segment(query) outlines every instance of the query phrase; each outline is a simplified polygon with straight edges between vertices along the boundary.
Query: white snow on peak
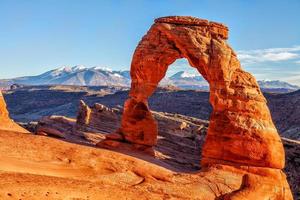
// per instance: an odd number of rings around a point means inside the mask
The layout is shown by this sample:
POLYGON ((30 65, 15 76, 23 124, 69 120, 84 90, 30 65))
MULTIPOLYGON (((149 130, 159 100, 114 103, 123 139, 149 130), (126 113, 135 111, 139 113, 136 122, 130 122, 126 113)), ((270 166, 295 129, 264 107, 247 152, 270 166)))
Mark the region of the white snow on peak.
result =
POLYGON ((69 66, 62 66, 58 68, 53 70, 51 73, 53 76, 60 76, 62 74, 68 72, 66 73, 72 72, 72 68, 69 66))
POLYGON ((84 65, 77 65, 72 67, 70 66, 64 65, 60 67, 54 70, 54 71, 59 72, 73 72, 82 70, 87 69, 84 65))
POLYGON ((69 66, 64 66, 66 65, 62 66, 54 70, 56 72, 69 71, 70 71, 73 69, 69 66))
POLYGON ((116 73, 115 73, 112 75, 120 78, 122 78, 122 76, 120 74, 116 73))
POLYGON ((73 67, 72 66, 72 71, 77 72, 75 71, 80 71, 86 69, 88 69, 83 65, 77 65, 73 67))
POLYGON ((101 70, 105 71, 112 72, 113 70, 107 67, 97 66, 96 66, 91 69, 97 70, 101 70))
POLYGON ((198 76, 196 74, 192 74, 185 71, 181 73, 183 74, 180 75, 180 77, 185 78, 192 78, 198 76))
POLYGON ((70 66, 64 65, 60 67, 55 69, 54 71, 53 69, 53 73, 57 73, 58 75, 58 73, 69 72, 76 72, 84 70, 92 69, 93 70, 99 70, 109 72, 114 72, 111 68, 99 66, 89 67, 91 68, 86 67, 83 65, 77 65, 72 67, 70 66))
POLYGON ((60 76, 65 73, 71 73, 78 72, 82 70, 87 69, 87 68, 82 65, 77 65, 73 67, 65 65, 64 65, 60 67, 56 69, 55 69, 51 72, 52 76, 60 76))

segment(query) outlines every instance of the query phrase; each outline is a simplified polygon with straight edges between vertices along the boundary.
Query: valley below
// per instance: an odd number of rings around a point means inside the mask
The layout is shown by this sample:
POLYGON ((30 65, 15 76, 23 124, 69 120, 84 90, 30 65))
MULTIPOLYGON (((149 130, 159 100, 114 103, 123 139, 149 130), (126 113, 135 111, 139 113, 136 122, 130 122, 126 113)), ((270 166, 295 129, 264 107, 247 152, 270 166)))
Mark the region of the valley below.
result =
MULTIPOLYGON (((96 103, 100 103, 110 107, 122 107, 128 95, 128 87, 116 86, 69 86, 55 85, 49 86, 25 86, 21 88, 11 90, 7 90, 3 92, 12 118, 18 122, 24 122, 37 121, 44 116, 59 115, 75 118, 77 114, 77 108, 81 99, 90 106, 96 103)), ((149 105, 152 110, 177 114, 180 114, 205 120, 208 120, 212 109, 209 103, 209 92, 198 90, 182 90, 175 87, 160 87, 149 100, 149 105)), ((283 93, 265 92, 264 94, 267 100, 270 111, 274 122, 281 136, 296 140, 300 140, 300 90, 288 93, 283 93)))

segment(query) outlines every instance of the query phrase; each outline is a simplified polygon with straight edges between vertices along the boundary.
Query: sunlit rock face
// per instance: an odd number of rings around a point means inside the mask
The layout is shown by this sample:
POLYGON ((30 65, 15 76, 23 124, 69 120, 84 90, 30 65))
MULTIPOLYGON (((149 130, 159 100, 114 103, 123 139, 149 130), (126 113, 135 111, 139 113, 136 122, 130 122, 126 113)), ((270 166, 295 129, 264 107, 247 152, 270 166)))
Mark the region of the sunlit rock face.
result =
POLYGON ((210 103, 213 108, 207 137, 202 152, 201 167, 209 167, 219 164, 233 166, 259 174, 259 178, 245 176, 244 184, 248 187, 247 191, 239 192, 234 199, 250 199, 256 195, 271 194, 278 199, 289 199, 290 193, 285 177, 281 171, 285 164, 283 145, 274 125, 264 97, 254 77, 242 69, 236 54, 227 43, 228 35, 228 28, 222 24, 192 17, 184 17, 174 16, 158 18, 138 45, 133 56, 131 67, 131 88, 129 97, 125 104, 120 130, 118 131, 127 142, 151 147, 156 144, 158 135, 157 124, 150 112, 148 105, 148 98, 152 95, 160 81, 164 78, 169 65, 179 58, 186 58, 191 66, 197 69, 202 76, 208 81, 210 88, 210 103), (262 188, 257 184, 261 181, 270 186, 262 188), (288 192, 284 194, 274 191, 280 188, 288 192), (266 175, 266 182, 260 175, 266 175))
POLYGON ((210 102, 213 107, 208 134, 203 153, 203 164, 207 164, 221 160, 242 164, 249 164, 253 166, 270 167, 280 169, 284 167, 284 153, 282 144, 272 121, 266 102, 254 77, 241 69, 240 63, 235 53, 226 41, 228 37, 228 28, 221 24, 191 17, 164 17, 156 19, 154 24, 143 38, 137 47, 134 54, 131 67, 131 75, 132 81, 130 97, 125 104, 125 110, 122 121, 122 133, 127 141, 134 143, 152 146, 156 144, 157 126, 149 111, 148 102, 148 97, 151 96, 160 81, 164 77, 169 65, 179 58, 186 58, 192 67, 196 68, 209 83, 210 87, 210 102))
POLYGON ((28 133, 28 131, 24 129, 10 119, 6 104, 2 94, 0 90, 0 130, 14 131, 17 132, 28 133))

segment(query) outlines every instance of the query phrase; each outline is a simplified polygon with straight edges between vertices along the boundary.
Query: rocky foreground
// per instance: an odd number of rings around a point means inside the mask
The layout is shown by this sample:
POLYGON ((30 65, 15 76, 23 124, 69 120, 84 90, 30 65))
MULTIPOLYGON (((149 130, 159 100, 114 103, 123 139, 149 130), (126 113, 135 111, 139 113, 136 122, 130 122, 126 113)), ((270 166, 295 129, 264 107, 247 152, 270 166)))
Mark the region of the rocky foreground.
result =
MULTIPOLYGON (((182 116, 174 116, 162 113, 153 113, 164 128, 160 133, 159 141, 156 150, 156 159, 147 155, 123 149, 115 151, 96 148, 94 144, 103 139, 106 131, 102 130, 103 135, 98 130, 88 126, 78 126, 76 120, 55 116, 43 119, 39 124, 37 134, 49 135, 61 138, 61 140, 42 136, 1 130, 0 147, 0 178, 0 199, 7 199, 124 199, 124 196, 128 199, 213 199, 217 196, 222 196, 223 191, 227 193, 240 187, 243 179, 242 173, 230 168, 223 170, 223 166, 203 172, 199 172, 199 153, 204 134, 207 126, 207 122, 182 116), (62 131, 66 135, 57 135, 62 131), (90 131, 81 131, 85 129, 90 131)), ((113 116, 116 111, 98 105, 98 112, 102 110, 102 119, 113 116)), ((290 140, 290 147, 294 145, 290 140)), ((114 121, 115 125, 119 122, 114 121)))
MULTIPOLYGON (((0 199, 100 199, 159 199, 213 199, 224 196, 234 190, 238 190, 245 179, 243 173, 233 168, 221 166, 200 172, 200 154, 201 148, 207 128, 208 122, 194 118, 166 113, 152 112, 159 123, 159 130, 158 144, 155 148, 155 157, 133 151, 129 148, 104 149, 95 146, 98 142, 104 139, 106 134, 111 132, 113 128, 118 128, 121 110, 117 108, 113 109, 97 104, 90 109, 90 123, 82 125, 82 114, 87 106, 81 102, 78 119, 72 119, 61 116, 46 117, 39 122, 37 127, 31 125, 31 130, 36 130, 37 135, 24 131, 20 132, 13 129, 0 131, 1 136, 0 141, 0 199), (91 124, 103 124, 97 127, 91 124), (51 138, 45 136, 56 137, 51 138)), ((291 184, 296 190, 298 180, 295 174, 298 169, 294 166, 289 166, 289 161, 287 174, 293 177, 291 184)), ((288 141, 289 150, 295 157, 299 151, 295 149, 296 145, 293 141, 288 141)), ((297 162, 296 159, 287 154, 291 162, 297 162)))
MULTIPOLYGON (((200 153, 206 136, 208 125, 208 121, 182 115, 151 111, 158 124, 159 134, 158 139, 158 143, 155 147, 155 158, 169 168, 178 172, 195 173, 201 169, 200 162, 201 158, 200 153)), ((119 108, 109 108, 101 104, 96 104, 90 108, 81 101, 78 113, 79 113, 77 120, 60 116, 56 116, 46 117, 39 121, 38 125, 33 128, 38 135, 46 135, 62 139, 70 142, 94 146, 105 138, 108 133, 112 133, 119 128, 120 124, 122 110, 119 108), (90 113, 89 123, 85 124, 81 122, 86 115, 82 113, 90 113)), ((291 187, 295 197, 300 196, 300 172, 297 166, 300 166, 300 142, 293 140, 282 138, 284 144, 286 155, 286 165, 285 170, 291 187)), ((106 146, 110 149, 118 150, 118 144, 113 148, 106 146)), ((119 151, 123 151, 125 147, 120 147, 119 151)))

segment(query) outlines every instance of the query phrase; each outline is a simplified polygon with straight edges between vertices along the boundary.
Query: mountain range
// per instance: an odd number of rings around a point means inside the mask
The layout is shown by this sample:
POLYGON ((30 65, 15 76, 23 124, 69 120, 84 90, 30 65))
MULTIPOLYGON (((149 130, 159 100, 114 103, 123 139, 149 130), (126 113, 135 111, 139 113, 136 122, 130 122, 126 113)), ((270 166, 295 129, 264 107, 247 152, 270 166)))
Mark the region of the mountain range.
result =
POLYGON ((106 85, 106 86, 110 85, 125 86, 129 84, 129 71, 113 71, 107 68, 98 67, 88 68, 83 66, 79 65, 78 66, 70 67, 64 66, 44 73, 36 76, 28 76, 15 78, 7 80, 1 80, 4 82, 13 84, 30 85, 76 85, 81 86, 85 85, 94 86, 106 85))
MULTIPOLYGON (((122 86, 126 87, 130 86, 130 71, 115 71, 108 68, 98 67, 87 68, 81 65, 76 66, 72 67, 65 66, 52 70, 46 72, 36 76, 28 76, 9 79, 0 79, 0 89, 10 88, 9 87, 14 84, 21 85, 66 85, 89 86, 122 86)), ((166 77, 161 81, 160 86, 170 85, 183 89, 208 90, 209 86, 206 80, 200 75, 192 74, 185 71, 180 71, 168 77, 166 77)), ((287 92, 294 91, 300 89, 300 87, 296 85, 289 84, 289 83, 277 80, 260 80, 258 82, 261 87, 263 91, 280 92, 287 92)))

